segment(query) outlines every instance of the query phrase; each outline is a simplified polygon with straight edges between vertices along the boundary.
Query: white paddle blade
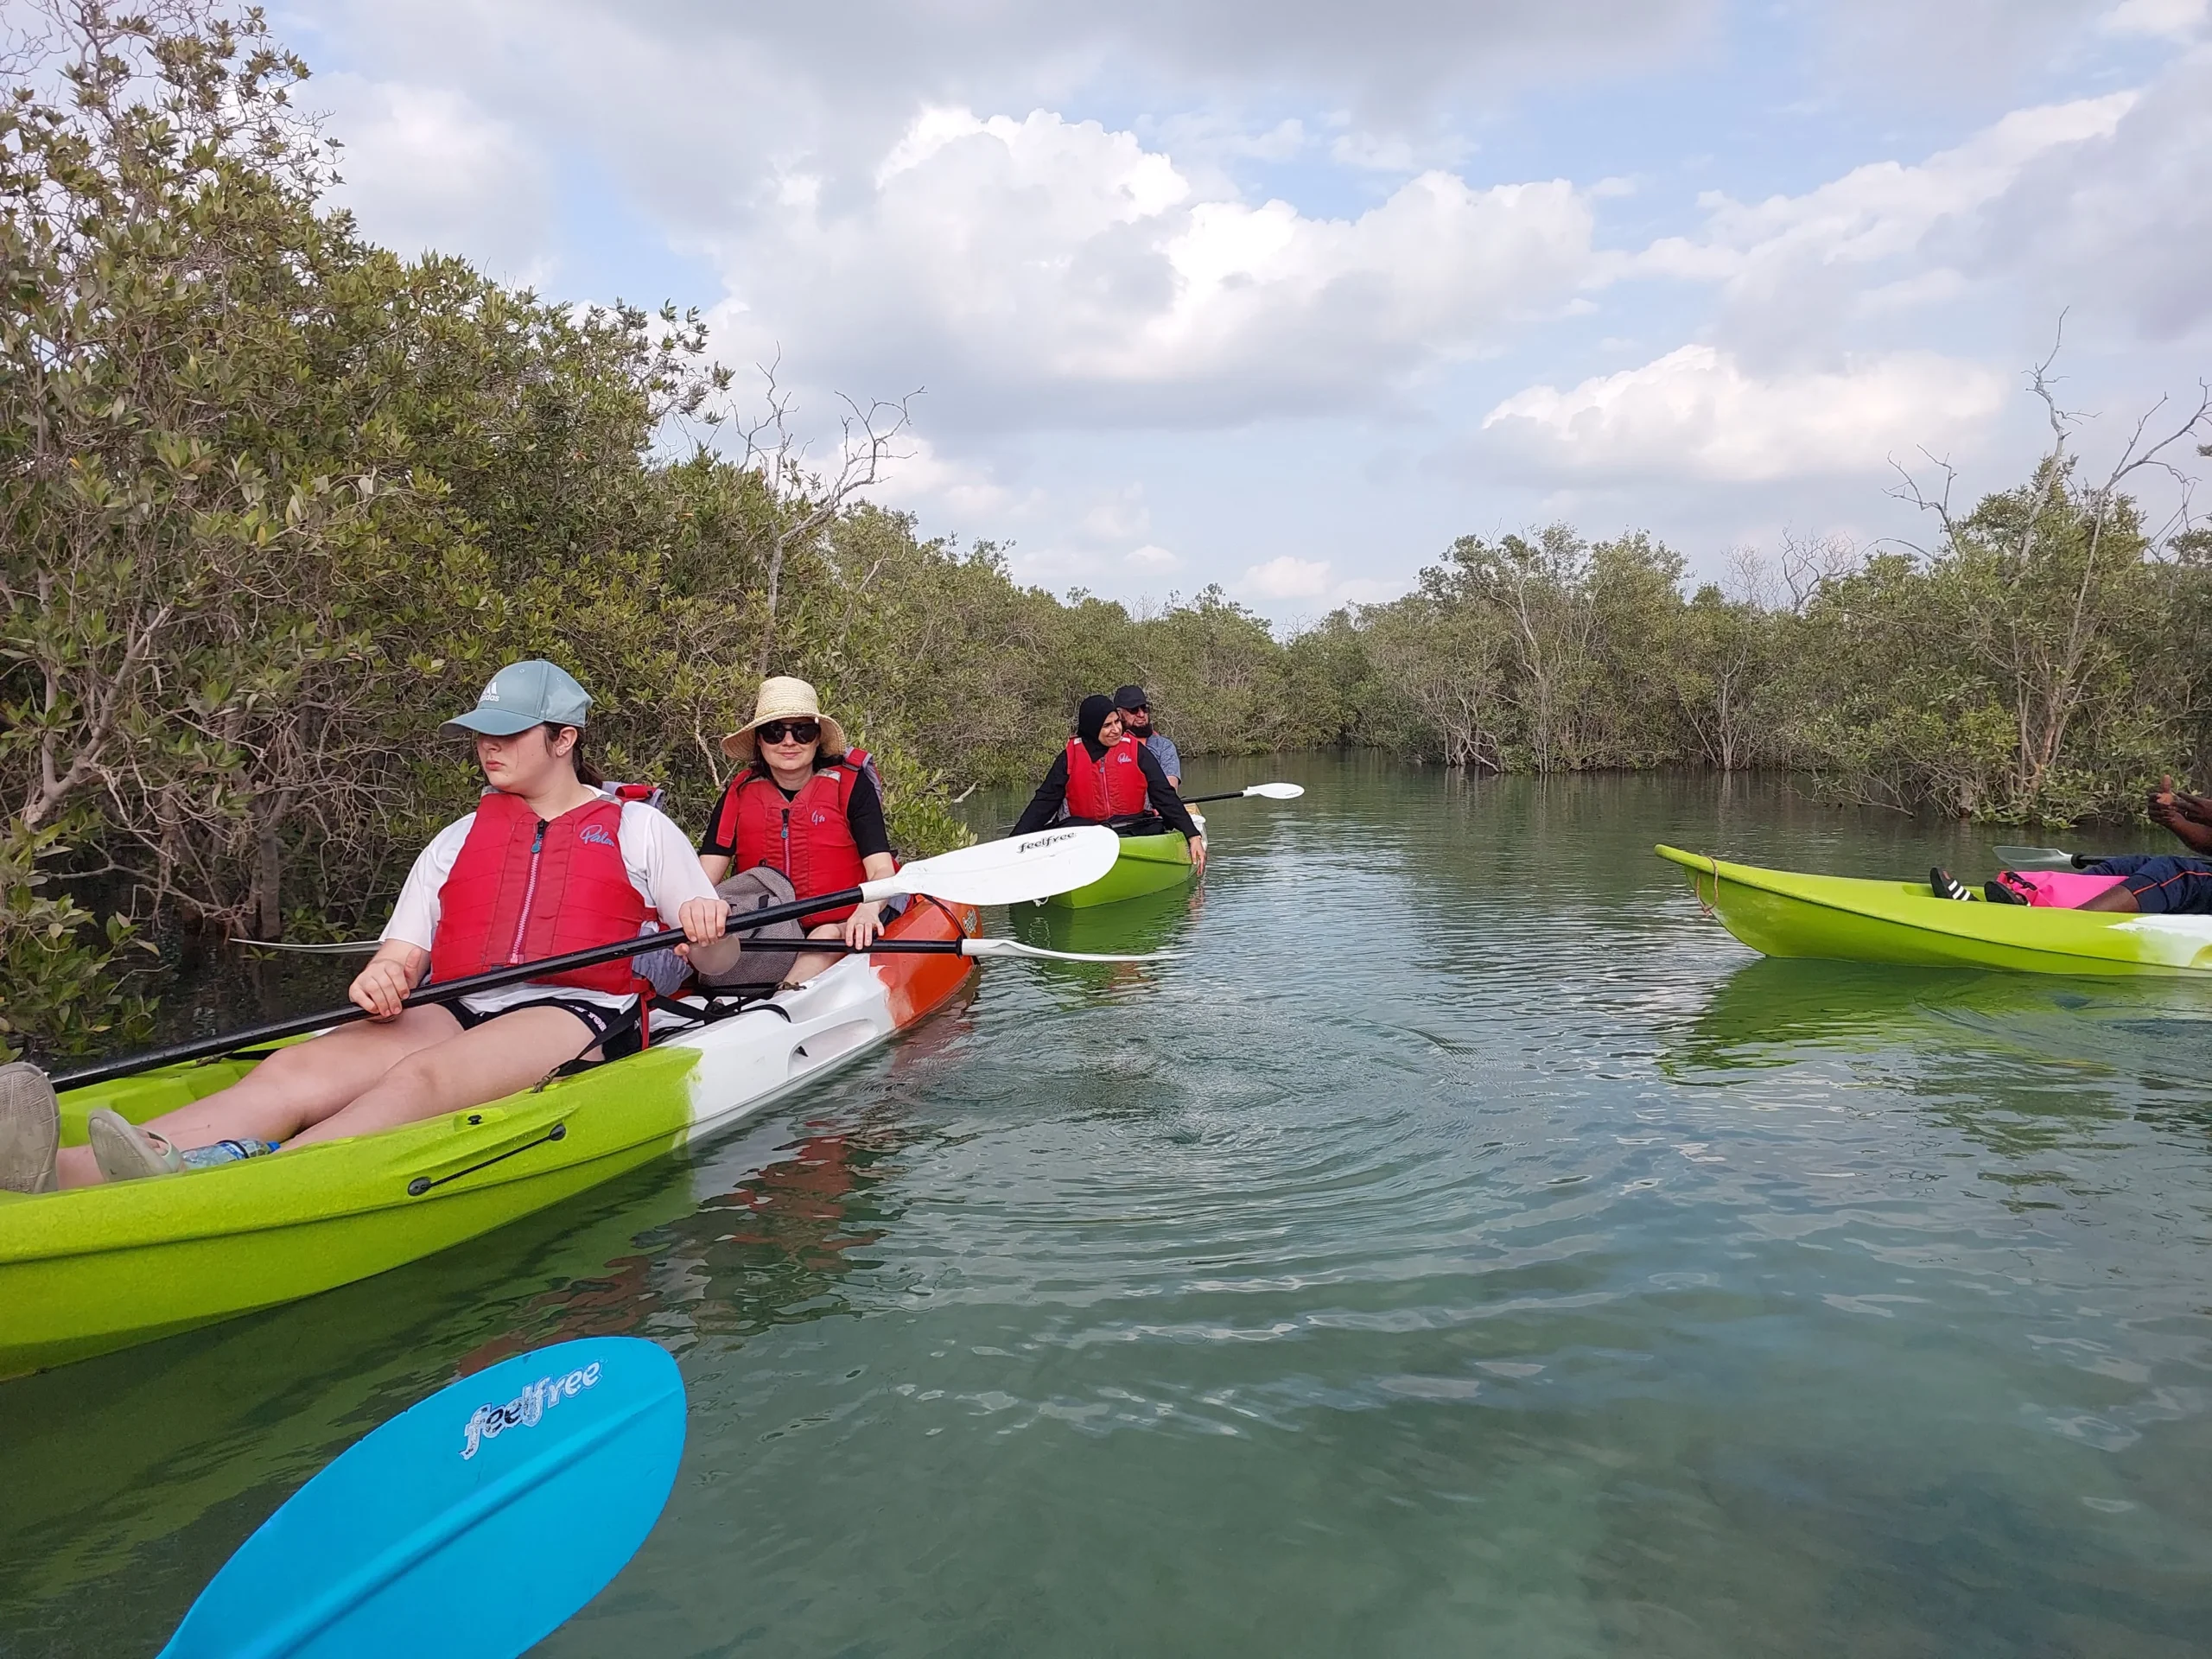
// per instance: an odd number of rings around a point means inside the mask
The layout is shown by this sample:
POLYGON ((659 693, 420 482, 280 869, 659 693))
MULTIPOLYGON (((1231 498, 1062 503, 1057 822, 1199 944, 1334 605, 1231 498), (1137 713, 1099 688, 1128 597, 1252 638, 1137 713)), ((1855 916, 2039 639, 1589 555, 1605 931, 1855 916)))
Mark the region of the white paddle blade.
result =
POLYGON ((1063 951, 1030 945, 1020 941, 995 938, 976 938, 962 941, 962 954, 973 957, 1015 957, 1090 963, 1129 963, 1167 960, 1179 954, 1173 951, 1121 954, 1098 954, 1063 951))
POLYGON ((1244 796, 1281 800, 1297 799, 1305 793, 1304 786, 1287 782, 1271 782, 1249 786, 1243 791, 1244 796))
POLYGON ((1059 827, 1020 836, 987 842, 910 864, 889 878, 864 883, 861 891, 868 900, 922 893, 950 903, 982 906, 1007 905, 1040 899, 1089 884, 1110 871, 1119 856, 1120 837, 1103 825, 1059 827))
POLYGON ((1993 849, 2000 863, 2007 868, 2069 870, 2075 868, 2073 855, 2066 850, 2054 848, 2020 847, 1999 845, 1993 849))

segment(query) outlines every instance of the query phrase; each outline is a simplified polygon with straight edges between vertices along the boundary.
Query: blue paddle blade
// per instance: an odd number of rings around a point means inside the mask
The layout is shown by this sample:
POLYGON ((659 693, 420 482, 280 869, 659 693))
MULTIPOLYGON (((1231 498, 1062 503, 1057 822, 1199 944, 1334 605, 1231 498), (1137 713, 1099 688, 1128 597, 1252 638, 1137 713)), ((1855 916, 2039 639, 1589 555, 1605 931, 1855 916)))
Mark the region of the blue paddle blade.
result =
POLYGON ((602 1338, 560 1344, 512 1358, 448 1386, 365 1436, 309 1480, 240 1547, 191 1607, 162 1659, 451 1656, 455 1659, 512 1659, 556 1629, 602 1589, 645 1541, 672 1488, 685 1435, 685 1395, 677 1364, 661 1347, 640 1338, 602 1338))

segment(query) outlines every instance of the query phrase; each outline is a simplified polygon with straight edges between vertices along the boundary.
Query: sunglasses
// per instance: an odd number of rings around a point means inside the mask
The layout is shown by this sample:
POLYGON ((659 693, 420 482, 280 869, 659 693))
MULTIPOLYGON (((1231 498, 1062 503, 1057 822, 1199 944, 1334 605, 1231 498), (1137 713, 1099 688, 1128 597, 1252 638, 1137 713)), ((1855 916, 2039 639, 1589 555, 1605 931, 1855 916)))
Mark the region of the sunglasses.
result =
POLYGON ((791 741, 802 743, 816 741, 820 737, 821 728, 818 721, 811 720, 790 721, 776 720, 763 723, 755 729, 760 741, 772 744, 785 741, 787 736, 791 741))

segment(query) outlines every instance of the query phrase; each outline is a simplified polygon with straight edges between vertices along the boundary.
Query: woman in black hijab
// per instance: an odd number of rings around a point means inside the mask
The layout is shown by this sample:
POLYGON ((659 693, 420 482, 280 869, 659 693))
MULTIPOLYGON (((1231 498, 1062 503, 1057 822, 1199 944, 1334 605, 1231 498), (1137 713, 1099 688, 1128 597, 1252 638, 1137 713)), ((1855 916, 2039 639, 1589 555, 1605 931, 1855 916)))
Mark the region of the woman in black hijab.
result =
POLYGON ((1149 749, 1127 735, 1120 713, 1109 697, 1096 695, 1083 699, 1076 722, 1076 734, 1053 763, 1011 833, 1020 835, 1040 830, 1057 821, 1104 823, 1128 835, 1179 830, 1188 837, 1193 871, 1203 874, 1205 850, 1203 835, 1149 749))

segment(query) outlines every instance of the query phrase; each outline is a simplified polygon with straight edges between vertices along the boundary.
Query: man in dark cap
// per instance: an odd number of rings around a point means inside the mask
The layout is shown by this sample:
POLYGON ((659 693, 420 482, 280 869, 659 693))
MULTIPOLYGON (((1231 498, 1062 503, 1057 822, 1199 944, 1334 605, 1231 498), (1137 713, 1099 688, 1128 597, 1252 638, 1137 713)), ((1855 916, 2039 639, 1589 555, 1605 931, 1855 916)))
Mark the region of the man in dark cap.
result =
POLYGON ((1114 693, 1113 704, 1121 712, 1128 734, 1154 753, 1172 787, 1180 790, 1180 767, 1179 753, 1173 741, 1153 728, 1147 695, 1142 686, 1125 683, 1114 693))

